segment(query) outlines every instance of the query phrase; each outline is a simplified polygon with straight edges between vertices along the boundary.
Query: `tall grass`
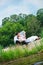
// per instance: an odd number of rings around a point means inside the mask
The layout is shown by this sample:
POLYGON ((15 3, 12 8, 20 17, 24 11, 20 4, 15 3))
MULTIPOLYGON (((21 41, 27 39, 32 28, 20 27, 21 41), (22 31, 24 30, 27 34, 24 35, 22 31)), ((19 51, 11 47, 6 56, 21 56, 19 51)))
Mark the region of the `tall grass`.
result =
POLYGON ((42 39, 39 46, 37 46, 37 45, 33 48, 30 50, 29 51, 28 47, 23 48, 22 46, 18 46, 13 49, 12 48, 8 48, 10 49, 6 51, 2 50, 2 47, 0 45, 0 59, 1 57, 0 62, 3 61, 8 61, 22 57, 28 56, 34 54, 35 54, 42 50, 43 52, 43 41, 42 39))

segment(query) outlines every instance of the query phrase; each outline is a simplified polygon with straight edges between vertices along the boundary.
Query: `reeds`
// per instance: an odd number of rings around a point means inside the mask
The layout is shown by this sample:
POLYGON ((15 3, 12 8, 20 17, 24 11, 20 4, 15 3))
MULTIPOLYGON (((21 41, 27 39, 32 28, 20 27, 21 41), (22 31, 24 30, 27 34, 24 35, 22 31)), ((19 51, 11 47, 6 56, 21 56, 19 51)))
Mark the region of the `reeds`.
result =
POLYGON ((28 47, 28 46, 23 47, 22 45, 16 46, 17 47, 13 46, 13 48, 9 47, 10 48, 6 51, 5 52, 1 46, 0 47, 0 62, 8 61, 19 58, 28 56, 33 54, 40 53, 38 52, 43 51, 43 40, 41 40, 39 47, 38 45, 34 45, 36 46, 30 50, 28 47))

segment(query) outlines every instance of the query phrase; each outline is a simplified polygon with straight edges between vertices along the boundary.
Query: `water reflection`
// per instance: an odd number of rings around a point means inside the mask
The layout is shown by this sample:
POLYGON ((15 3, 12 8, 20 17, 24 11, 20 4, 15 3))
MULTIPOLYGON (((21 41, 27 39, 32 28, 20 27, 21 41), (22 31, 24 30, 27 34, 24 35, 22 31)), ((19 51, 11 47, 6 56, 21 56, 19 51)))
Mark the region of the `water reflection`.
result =
POLYGON ((43 65, 43 62, 38 62, 33 65, 43 65))

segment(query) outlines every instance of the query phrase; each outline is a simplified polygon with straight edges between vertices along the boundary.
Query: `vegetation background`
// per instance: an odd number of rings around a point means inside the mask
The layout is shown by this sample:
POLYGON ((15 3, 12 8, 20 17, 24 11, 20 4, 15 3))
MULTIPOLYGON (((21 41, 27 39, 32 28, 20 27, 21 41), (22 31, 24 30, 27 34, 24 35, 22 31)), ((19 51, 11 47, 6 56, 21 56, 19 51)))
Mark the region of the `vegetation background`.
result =
POLYGON ((19 15, 15 14, 10 16, 11 17, 6 17, 3 19, 2 20, 2 27, 0 27, 0 45, 5 46, 3 47, 8 46, 11 44, 14 44, 14 37, 16 34, 16 33, 21 31, 24 30, 26 31, 26 37, 30 37, 32 35, 37 35, 41 37, 43 37, 43 9, 39 9, 36 14, 37 15, 29 14, 30 15, 20 13, 19 15))

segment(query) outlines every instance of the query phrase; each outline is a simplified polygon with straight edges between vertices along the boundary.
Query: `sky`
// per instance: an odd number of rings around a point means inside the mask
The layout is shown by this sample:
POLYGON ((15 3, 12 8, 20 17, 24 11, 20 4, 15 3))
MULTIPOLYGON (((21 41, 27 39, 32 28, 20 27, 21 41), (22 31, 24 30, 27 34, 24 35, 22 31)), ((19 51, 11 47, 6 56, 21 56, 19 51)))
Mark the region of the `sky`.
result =
POLYGON ((0 26, 2 23, 2 19, 6 17, 9 17, 10 15, 23 13, 24 14, 32 14, 36 15, 38 9, 43 8, 43 0, 0 0, 0 26))

